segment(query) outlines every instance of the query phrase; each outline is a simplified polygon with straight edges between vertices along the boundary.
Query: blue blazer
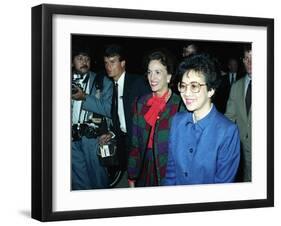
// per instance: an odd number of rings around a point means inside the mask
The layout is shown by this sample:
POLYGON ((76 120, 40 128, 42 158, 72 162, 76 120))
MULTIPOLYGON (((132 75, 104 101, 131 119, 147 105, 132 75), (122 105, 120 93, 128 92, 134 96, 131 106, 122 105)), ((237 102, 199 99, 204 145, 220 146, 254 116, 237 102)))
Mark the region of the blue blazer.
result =
POLYGON ((109 118, 111 118, 111 114, 112 96, 112 90, 113 90, 112 86, 112 82, 106 77, 103 78, 103 89, 101 93, 98 91, 94 85, 95 76, 97 76, 94 72, 90 72, 90 78, 89 76, 90 81, 89 84, 90 90, 90 94, 86 95, 86 99, 83 102, 82 109, 90 112, 94 112, 100 114, 109 118))
POLYGON ((169 140, 169 150, 166 177, 164 181, 164 185, 206 184, 233 182, 238 168, 240 157, 240 140, 237 126, 216 110, 215 106, 213 105, 211 110, 207 116, 195 123, 193 121, 192 113, 188 112, 180 112, 175 115, 172 122, 169 140))

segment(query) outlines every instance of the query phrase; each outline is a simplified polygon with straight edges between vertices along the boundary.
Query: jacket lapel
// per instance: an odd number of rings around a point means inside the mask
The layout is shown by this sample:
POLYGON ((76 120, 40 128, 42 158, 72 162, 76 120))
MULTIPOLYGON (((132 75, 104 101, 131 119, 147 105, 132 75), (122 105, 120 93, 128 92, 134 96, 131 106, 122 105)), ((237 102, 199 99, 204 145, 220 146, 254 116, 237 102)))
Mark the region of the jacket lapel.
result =
POLYGON ((243 118, 243 121, 247 122, 248 120, 247 112, 246 108, 245 97, 245 76, 241 81, 240 85, 239 86, 239 91, 237 95, 239 95, 238 98, 239 101, 240 99, 240 103, 239 106, 241 107, 240 111, 241 109, 241 114, 243 118))
POLYGON ((91 72, 89 74, 89 81, 90 79, 89 83, 90 93, 91 95, 93 91, 94 86, 93 88, 93 84, 95 77, 95 73, 91 72))
POLYGON ((123 102, 124 110, 126 113, 125 107, 126 109, 127 103, 128 92, 130 88, 130 82, 128 81, 130 78, 131 77, 126 74, 128 73, 125 73, 124 81, 123 94, 123 102))

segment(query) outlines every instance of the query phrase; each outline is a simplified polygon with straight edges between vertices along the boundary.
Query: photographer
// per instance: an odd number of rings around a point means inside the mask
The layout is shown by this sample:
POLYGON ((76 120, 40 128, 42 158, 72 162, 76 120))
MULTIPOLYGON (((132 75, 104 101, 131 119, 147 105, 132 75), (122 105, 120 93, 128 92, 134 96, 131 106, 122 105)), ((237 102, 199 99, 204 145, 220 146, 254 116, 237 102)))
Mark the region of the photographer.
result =
POLYGON ((87 52, 77 51, 73 51, 72 64, 73 69, 72 78, 72 159, 72 190, 76 190, 100 188, 104 188, 108 187, 108 180, 105 168, 101 166, 97 155, 98 145, 98 136, 107 131, 106 117, 110 117, 112 93, 112 82, 107 78, 103 76, 101 77, 90 70, 91 58, 87 52))

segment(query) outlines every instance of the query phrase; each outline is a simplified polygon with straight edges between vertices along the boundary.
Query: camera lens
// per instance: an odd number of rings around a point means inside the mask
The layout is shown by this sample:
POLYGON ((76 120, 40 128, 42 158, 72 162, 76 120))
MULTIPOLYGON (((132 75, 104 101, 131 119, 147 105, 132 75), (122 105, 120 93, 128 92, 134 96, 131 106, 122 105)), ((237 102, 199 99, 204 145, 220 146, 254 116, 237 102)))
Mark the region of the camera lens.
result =
POLYGON ((77 93, 79 88, 82 89, 81 85, 78 83, 73 82, 72 85, 72 94, 76 94, 77 93))
POLYGON ((72 91, 71 89, 72 93, 72 94, 76 94, 78 91, 77 86, 73 84, 72 85, 72 91))

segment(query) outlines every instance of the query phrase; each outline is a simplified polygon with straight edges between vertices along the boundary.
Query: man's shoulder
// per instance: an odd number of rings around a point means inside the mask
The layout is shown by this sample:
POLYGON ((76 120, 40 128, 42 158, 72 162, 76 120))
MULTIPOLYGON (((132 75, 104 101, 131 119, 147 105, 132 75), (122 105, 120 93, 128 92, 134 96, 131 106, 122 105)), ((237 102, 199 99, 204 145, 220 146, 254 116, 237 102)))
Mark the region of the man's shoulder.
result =
POLYGON ((232 85, 238 87, 244 84, 246 77, 244 76, 240 78, 232 85))
POLYGON ((129 87, 132 93, 134 93, 138 95, 142 95, 150 93, 151 91, 147 81, 145 79, 143 75, 134 74, 126 73, 125 80, 127 87, 129 87))
POLYGON ((113 81, 105 74, 107 73, 101 72, 97 72, 99 73, 92 72, 93 74, 96 78, 97 79, 103 80, 104 83, 110 83, 113 81))
POLYGON ((234 93, 239 92, 240 92, 241 89, 243 89, 245 81, 245 76, 241 78, 234 83, 233 84, 231 87, 232 90, 236 92, 234 93))
POLYGON ((96 73, 94 71, 90 71, 88 72, 90 76, 96 76, 96 73))
POLYGON ((143 76, 139 74, 130 73, 126 72, 125 76, 125 80, 129 81, 127 82, 135 83, 139 81, 143 81, 144 80, 144 76, 143 76))
POLYGON ((105 74, 101 72, 96 73, 96 72, 91 71, 90 74, 90 80, 92 81, 92 85, 97 89, 102 89, 100 90, 106 89, 107 91, 108 87, 109 87, 113 84, 111 79, 105 74))

